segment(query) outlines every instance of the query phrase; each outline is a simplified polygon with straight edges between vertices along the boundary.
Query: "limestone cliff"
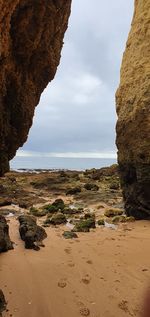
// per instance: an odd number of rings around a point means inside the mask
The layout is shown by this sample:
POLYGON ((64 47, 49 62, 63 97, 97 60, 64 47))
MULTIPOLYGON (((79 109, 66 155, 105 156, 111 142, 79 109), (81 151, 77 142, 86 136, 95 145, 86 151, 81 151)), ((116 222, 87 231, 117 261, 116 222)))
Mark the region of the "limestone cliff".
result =
POLYGON ((120 86, 117 92, 116 96, 118 120, 117 125, 117 136, 118 158, 120 169, 121 180, 125 202, 125 207, 128 214, 134 216, 139 219, 150 216, 150 0, 135 0, 135 10, 132 25, 123 59, 121 70, 121 79, 120 86))
POLYGON ((70 13, 71 0, 0 0, 0 176, 9 169, 9 160, 13 158, 18 148, 23 145, 27 138, 29 130, 31 126, 35 107, 38 103, 42 92, 49 82, 53 79, 60 60, 60 56, 64 34, 67 28, 68 20, 70 13))

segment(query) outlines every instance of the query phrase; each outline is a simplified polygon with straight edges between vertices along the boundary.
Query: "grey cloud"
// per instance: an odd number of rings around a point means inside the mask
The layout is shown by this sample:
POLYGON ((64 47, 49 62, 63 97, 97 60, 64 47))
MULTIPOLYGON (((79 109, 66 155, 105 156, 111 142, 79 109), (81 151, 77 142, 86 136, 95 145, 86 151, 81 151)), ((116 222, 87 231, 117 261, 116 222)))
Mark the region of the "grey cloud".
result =
POLYGON ((119 81, 119 69, 123 51, 125 47, 125 43, 130 25, 133 8, 133 0, 107 0, 103 1, 99 0, 73 0, 72 13, 70 20, 69 28, 65 37, 65 44, 63 49, 61 63, 54 81, 47 88, 41 98, 40 104, 37 108, 33 126, 30 132, 28 142, 24 145, 23 149, 27 151, 50 152, 74 152, 110 151, 115 149, 115 123, 116 119, 114 95, 119 81))

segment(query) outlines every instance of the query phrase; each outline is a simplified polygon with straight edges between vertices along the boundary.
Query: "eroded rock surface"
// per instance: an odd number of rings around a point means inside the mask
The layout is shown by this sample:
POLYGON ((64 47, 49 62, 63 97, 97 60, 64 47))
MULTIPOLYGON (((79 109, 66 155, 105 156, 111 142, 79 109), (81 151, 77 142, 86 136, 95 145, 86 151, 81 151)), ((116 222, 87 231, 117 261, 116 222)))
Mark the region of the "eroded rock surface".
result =
POLYGON ((4 216, 0 215, 0 253, 3 252, 13 249, 13 246, 9 236, 9 227, 4 216))
POLYGON ((135 10, 131 29, 124 54, 121 72, 121 80, 119 88, 116 95, 118 120, 117 127, 117 135, 118 157, 120 168, 121 180, 125 202, 125 207, 128 215, 132 215, 139 219, 149 217, 150 215, 150 62, 149 64, 150 56, 150 0, 135 0, 135 10))
POLYGON ((0 0, 0 176, 4 174, 9 168, 9 160, 14 157, 17 149, 24 144, 27 138, 29 130, 31 126, 35 107, 38 103, 42 92, 47 85, 54 77, 59 63, 64 34, 67 28, 68 20, 70 13, 71 0, 0 0))

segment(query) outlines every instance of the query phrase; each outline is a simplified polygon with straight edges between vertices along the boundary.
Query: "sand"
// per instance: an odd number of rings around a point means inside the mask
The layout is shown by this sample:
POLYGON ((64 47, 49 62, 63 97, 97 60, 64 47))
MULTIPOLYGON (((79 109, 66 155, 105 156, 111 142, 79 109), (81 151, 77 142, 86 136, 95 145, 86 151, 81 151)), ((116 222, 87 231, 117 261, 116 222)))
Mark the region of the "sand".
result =
POLYGON ((127 224, 120 225, 116 231, 108 228, 97 228, 89 233, 78 233, 78 239, 70 240, 66 240, 61 236, 65 227, 51 228, 47 228, 48 238, 44 241, 46 246, 39 251, 29 250, 24 249, 24 244, 20 239, 18 229, 18 221, 14 218, 10 218, 10 232, 12 240, 16 243, 15 249, 6 253, 0 255, 0 287, 3 291, 8 302, 8 311, 3 314, 4 317, 8 316, 19 317, 76 317, 80 316, 103 317, 138 316, 141 308, 144 292, 150 282, 150 255, 149 251, 150 235, 149 231, 150 223, 143 221, 127 224))

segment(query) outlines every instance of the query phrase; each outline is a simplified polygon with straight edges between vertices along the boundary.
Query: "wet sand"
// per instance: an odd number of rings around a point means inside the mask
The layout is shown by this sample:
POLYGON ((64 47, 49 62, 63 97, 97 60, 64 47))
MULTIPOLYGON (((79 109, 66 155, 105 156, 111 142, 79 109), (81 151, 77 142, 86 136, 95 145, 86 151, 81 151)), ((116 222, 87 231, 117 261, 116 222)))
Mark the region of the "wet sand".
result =
POLYGON ((63 225, 56 228, 51 227, 46 229, 48 237, 44 242, 46 246, 39 251, 26 250, 23 243, 20 239, 18 229, 18 221, 14 218, 10 218, 10 232, 11 238, 16 244, 15 249, 6 253, 0 254, 0 287, 3 291, 8 302, 8 311, 3 314, 4 317, 12 316, 15 317, 76 317, 81 316, 102 317, 139 316, 139 312, 141 307, 144 292, 150 281, 150 255, 149 251, 150 235, 150 223, 145 221, 138 222, 119 225, 118 229, 114 230, 107 228, 97 228, 88 233, 78 233, 78 239, 70 240, 66 240, 62 237, 63 225))

